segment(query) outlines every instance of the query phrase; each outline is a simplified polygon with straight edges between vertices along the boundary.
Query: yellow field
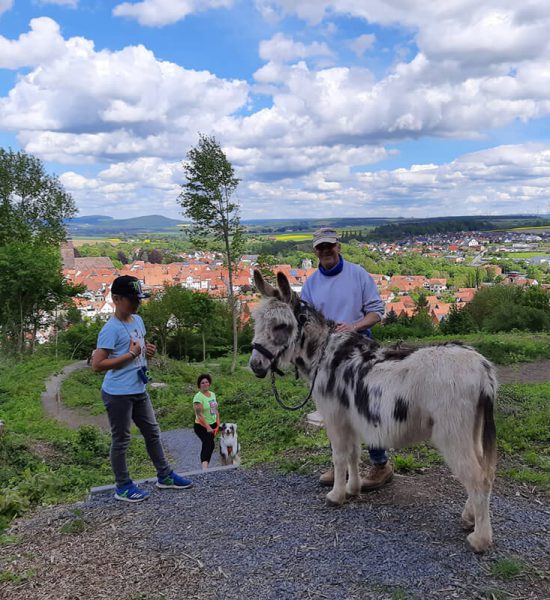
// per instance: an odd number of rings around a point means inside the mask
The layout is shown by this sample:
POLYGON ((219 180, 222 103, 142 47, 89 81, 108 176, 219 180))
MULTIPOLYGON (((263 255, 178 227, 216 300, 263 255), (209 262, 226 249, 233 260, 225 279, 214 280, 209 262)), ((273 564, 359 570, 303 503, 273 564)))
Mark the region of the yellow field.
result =
POLYGON ((310 234, 281 234, 281 235, 274 236, 277 241, 302 241, 311 240, 312 235, 310 234))

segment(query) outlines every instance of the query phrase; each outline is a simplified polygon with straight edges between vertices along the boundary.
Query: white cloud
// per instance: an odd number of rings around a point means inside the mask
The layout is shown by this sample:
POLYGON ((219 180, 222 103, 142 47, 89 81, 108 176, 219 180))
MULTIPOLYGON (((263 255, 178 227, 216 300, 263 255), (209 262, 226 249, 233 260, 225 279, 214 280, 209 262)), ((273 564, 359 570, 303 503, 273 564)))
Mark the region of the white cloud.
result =
POLYGON ((0 0, 0 15, 5 12, 9 10, 13 5, 13 0, 0 0))
POLYGON ((171 62, 157 60, 153 53, 142 46, 130 46, 116 52, 106 50, 96 51, 92 42, 81 38, 60 39, 54 22, 44 18, 33 21, 33 30, 15 42, 7 42, 7 56, 13 65, 32 63, 37 57, 36 52, 49 40, 47 47, 54 54, 26 75, 21 75, 7 97, 0 98, 0 127, 18 132, 19 140, 26 150, 47 159, 70 163, 147 155, 170 157, 182 156, 196 139, 198 131, 209 131, 212 125, 246 105, 249 87, 244 81, 220 79, 206 71, 187 70, 171 62), (40 35, 36 22, 44 26, 40 35))
POLYGON ((34 66, 53 59, 63 53, 65 45, 57 23, 48 17, 41 17, 30 20, 30 31, 19 36, 18 40, 10 40, 0 35, 0 68, 15 69, 27 66, 34 66))
POLYGON ((281 62, 290 62, 299 59, 316 56, 332 56, 332 52, 325 43, 314 42, 307 45, 296 41, 282 33, 277 33, 269 40, 260 42, 259 53, 261 58, 268 61, 281 62))
POLYGON ((113 15, 123 17, 127 17, 135 19, 142 25, 147 26, 154 26, 158 27, 168 25, 184 19, 191 14, 212 9, 232 7, 234 0, 143 0, 140 2, 124 2, 116 6, 113 10, 113 15))
POLYGON ((349 46, 359 58, 369 49, 372 48, 376 40, 376 36, 373 34, 364 34, 350 41, 349 46))

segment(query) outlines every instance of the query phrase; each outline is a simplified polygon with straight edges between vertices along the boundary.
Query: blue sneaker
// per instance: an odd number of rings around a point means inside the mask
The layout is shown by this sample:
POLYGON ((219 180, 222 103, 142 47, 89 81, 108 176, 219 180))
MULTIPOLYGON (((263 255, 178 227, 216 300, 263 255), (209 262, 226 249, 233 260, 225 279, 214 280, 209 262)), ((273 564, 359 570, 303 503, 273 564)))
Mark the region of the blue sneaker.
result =
POLYGON ((165 489, 171 488, 176 489, 187 489, 192 487, 193 485, 192 481, 181 476, 176 473, 172 470, 169 475, 163 478, 158 478, 156 485, 158 488, 165 489))
POLYGON ((114 497, 118 500, 134 503, 143 501, 149 497, 150 493, 141 489, 136 485, 132 482, 122 487, 115 487, 115 492, 114 497))

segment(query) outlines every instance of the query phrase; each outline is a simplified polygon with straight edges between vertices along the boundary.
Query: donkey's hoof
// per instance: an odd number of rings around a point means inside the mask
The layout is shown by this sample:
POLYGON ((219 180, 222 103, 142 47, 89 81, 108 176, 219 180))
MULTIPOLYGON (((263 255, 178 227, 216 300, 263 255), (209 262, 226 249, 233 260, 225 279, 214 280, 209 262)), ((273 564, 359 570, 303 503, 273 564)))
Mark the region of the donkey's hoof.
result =
POLYGON ((467 541, 472 550, 477 553, 481 553, 486 551, 492 543, 492 539, 489 537, 478 535, 472 533, 467 536, 467 541))
POLYGON ((326 496, 326 502, 327 506, 336 507, 341 506, 345 500, 345 496, 343 497, 332 492, 329 492, 326 496))
POLYGON ((360 487, 359 485, 351 487, 348 482, 346 486, 346 490, 345 490, 347 499, 348 498, 350 498, 358 496, 360 492, 360 487))

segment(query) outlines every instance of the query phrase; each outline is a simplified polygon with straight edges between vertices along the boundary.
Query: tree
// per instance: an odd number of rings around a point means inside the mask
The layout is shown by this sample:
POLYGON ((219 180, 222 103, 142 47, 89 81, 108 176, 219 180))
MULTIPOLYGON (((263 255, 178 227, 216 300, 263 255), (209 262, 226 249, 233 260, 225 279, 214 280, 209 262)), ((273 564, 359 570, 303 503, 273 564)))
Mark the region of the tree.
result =
POLYGON ((61 258, 57 248, 19 243, 13 243, 0 246, 0 331, 5 341, 9 341, 16 350, 20 352, 25 348, 27 338, 33 348, 37 331, 41 326, 46 325, 49 317, 56 308, 63 304, 72 296, 83 290, 66 285, 61 271, 61 258))
POLYGON ((155 249, 154 249, 149 252, 149 254, 148 259, 150 263, 155 264, 161 264, 163 259, 163 255, 162 254, 159 250, 155 249))
POLYGON ((231 373, 236 369, 238 342, 238 309, 233 290, 233 274, 243 246, 243 232, 240 222, 238 203, 232 201, 232 197, 240 181, 235 175, 234 170, 220 146, 214 137, 200 134, 198 145, 190 149, 187 156, 188 161, 183 164, 187 181, 182 186, 182 191, 178 199, 183 209, 184 215, 193 221, 195 228, 194 237, 204 239, 209 236, 222 244, 222 250, 228 271, 228 300, 231 310, 233 325, 233 355, 231 373))
POLYGON ((63 188, 55 176, 48 175, 39 159, 22 151, 16 152, 0 149, 0 330, 3 340, 19 351, 23 350, 28 340, 33 348, 37 330, 51 322, 51 313, 78 291, 64 283, 61 271, 61 262, 58 246, 66 237, 65 220, 77 214, 73 199, 63 188))
POLYGON ((73 199, 63 188, 57 178, 46 173, 41 161, 37 158, 24 152, 0 149, 0 247, 13 240, 45 245, 57 245, 66 239, 65 220, 75 215, 77 211, 73 199))
POLYGON ((476 324, 467 306, 462 309, 453 304, 446 319, 441 322, 440 327, 442 333, 446 335, 471 333, 477 329, 476 324))

